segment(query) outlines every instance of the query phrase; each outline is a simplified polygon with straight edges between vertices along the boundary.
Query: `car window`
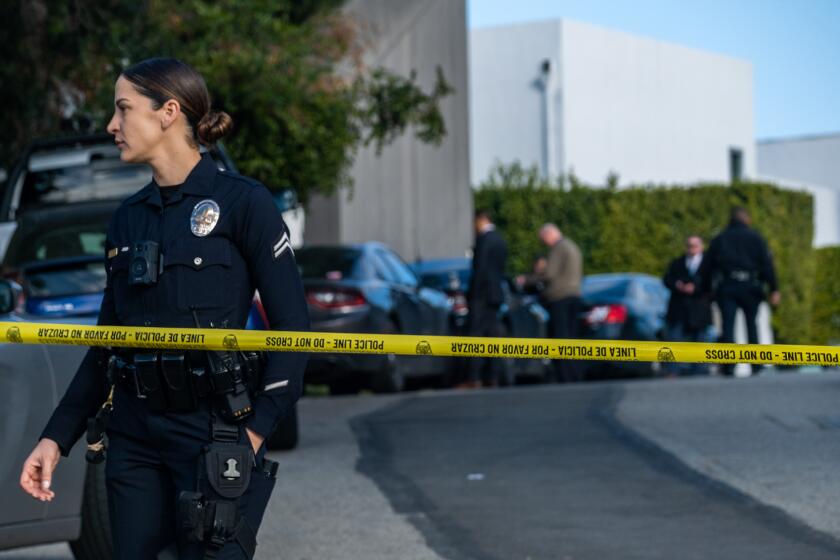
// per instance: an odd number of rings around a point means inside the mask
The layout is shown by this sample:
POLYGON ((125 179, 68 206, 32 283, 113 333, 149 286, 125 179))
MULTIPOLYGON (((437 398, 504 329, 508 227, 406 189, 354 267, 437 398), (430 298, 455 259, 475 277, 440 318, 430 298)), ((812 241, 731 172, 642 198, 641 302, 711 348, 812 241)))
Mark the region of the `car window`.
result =
POLYGON ((300 248, 296 253, 296 261, 303 278, 339 280, 359 277, 360 271, 357 263, 360 259, 361 251, 355 249, 326 247, 300 248))
POLYGON ((372 267, 377 278, 383 281, 391 283, 399 283, 396 275, 386 263, 383 257, 378 253, 382 252, 378 250, 369 252, 367 257, 372 266, 372 267))
POLYGON ((93 262, 74 267, 62 268, 63 269, 34 272, 27 275, 24 288, 29 297, 59 297, 103 293, 106 283, 106 274, 105 269, 101 262, 93 262))
POLYGON ((656 305, 662 305, 665 301, 667 297, 666 292, 663 288, 663 286, 653 282, 647 282, 642 285, 647 298, 652 303, 656 305))
POLYGON ((106 225, 102 223, 85 223, 61 226, 35 232, 27 233, 25 240, 20 229, 15 235, 4 265, 14 267, 28 263, 32 263, 83 256, 93 256, 102 257, 105 251, 106 225))
POLYGON ((100 159, 93 159, 88 164, 64 167, 31 170, 26 174, 17 209, 18 214, 37 207, 95 200, 125 199, 150 182, 152 176, 150 168, 145 165, 126 164, 117 158, 108 157, 100 159))
POLYGON ((386 250, 379 249, 376 251, 391 271, 396 280, 396 283, 407 286, 415 287, 418 283, 417 278, 411 271, 405 263, 401 259, 391 252, 386 250))
POLYGON ((627 278, 617 277, 608 277, 604 278, 590 277, 584 279, 582 287, 582 294, 584 299, 610 302, 613 301, 619 301, 627 296, 628 290, 631 285, 627 278))

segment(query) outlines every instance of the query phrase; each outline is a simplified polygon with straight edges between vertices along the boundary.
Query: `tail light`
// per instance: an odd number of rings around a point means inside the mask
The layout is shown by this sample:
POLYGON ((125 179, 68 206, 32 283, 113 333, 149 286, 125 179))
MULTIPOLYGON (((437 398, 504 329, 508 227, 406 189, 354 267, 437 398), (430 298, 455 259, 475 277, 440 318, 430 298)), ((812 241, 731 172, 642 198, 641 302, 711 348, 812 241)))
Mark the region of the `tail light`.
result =
POLYGON ((367 303, 362 293, 357 290, 350 289, 326 288, 306 289, 306 297, 307 303, 315 307, 331 310, 348 310, 366 305, 367 303))
POLYGON ((263 323, 265 329, 268 329, 270 324, 259 294, 259 292, 255 292, 255 296, 253 300, 253 304, 257 311, 263 323))
POLYGON ((627 319, 627 310, 626 306, 618 304, 611 304, 609 305, 598 305, 591 308, 585 315, 585 320, 589 325, 598 324, 617 324, 624 323, 627 319))
POLYGON ((468 314, 468 306, 466 296, 462 293, 456 292, 449 295, 448 300, 452 308, 453 313, 459 316, 468 314))

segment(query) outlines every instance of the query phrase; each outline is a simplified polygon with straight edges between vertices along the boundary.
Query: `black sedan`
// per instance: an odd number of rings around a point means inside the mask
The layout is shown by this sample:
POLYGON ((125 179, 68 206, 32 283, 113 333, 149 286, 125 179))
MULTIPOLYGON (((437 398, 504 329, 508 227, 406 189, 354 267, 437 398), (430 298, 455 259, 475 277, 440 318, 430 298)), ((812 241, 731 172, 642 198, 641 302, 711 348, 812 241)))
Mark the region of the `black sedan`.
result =
MULTIPOLYGON (((611 340, 656 340, 660 338, 665 325, 664 319, 670 294, 658 277, 640 273, 592 274, 585 277, 582 286, 582 297, 584 305, 580 318, 581 338, 611 340)), ((587 367, 587 377, 650 374, 652 370, 650 363, 621 362, 608 364, 592 362, 587 367)))
MULTIPOLYGON (((370 242, 355 245, 304 247, 296 252, 296 259, 301 272, 313 331, 445 335, 449 333, 449 318, 451 307, 444 292, 421 285, 418 278, 393 250, 381 243, 370 242)), ((402 390, 408 377, 442 376, 447 365, 442 358, 430 356, 412 356, 345 354, 313 354, 310 358, 306 376, 306 382, 328 384, 332 394, 352 393, 369 386, 374 392, 396 392, 402 390)))
MULTIPOLYGON (((460 335, 465 334, 469 311, 467 300, 471 271, 471 260, 466 258, 445 259, 415 262, 412 267, 421 279, 423 285, 444 291, 452 304, 452 316, 453 330, 460 335)), ((543 338, 547 336, 548 313, 538 302, 537 295, 524 293, 511 288, 512 282, 506 282, 503 286, 505 300, 500 310, 503 328, 502 336, 522 338, 543 338)), ((520 377, 529 377, 544 381, 546 374, 546 362, 538 359, 503 359, 504 363, 501 378, 502 384, 512 384, 520 377)))

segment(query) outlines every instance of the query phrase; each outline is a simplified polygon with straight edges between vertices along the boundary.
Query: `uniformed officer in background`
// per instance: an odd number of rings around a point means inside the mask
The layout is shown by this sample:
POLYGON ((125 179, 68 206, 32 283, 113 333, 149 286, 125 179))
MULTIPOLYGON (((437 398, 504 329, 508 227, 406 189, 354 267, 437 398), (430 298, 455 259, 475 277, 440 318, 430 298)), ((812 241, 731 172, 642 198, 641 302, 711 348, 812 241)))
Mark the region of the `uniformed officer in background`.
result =
MULTIPOLYGON (((115 558, 147 560, 172 551, 181 559, 253 557, 257 533, 275 481, 276 463, 265 458, 264 442, 301 394, 306 354, 272 353, 266 361, 258 354, 238 351, 235 339, 227 336, 231 352, 164 352, 141 349, 89 350, 21 473, 21 487, 37 499, 50 502, 56 494, 49 484, 60 455, 66 457, 108 395, 108 378, 113 382, 113 408, 107 428, 108 442, 106 477, 115 558)), ((308 312, 287 229, 268 189, 254 180, 219 169, 208 155, 201 156, 198 144, 211 144, 231 130, 232 120, 226 113, 211 111, 209 93, 201 75, 178 59, 149 59, 126 69, 116 81, 115 112, 108 126, 125 162, 150 164, 154 180, 122 203, 111 219, 106 240, 107 280, 98 325, 243 329, 257 289, 272 330, 304 331, 309 329, 308 312)))
MULTIPOLYGON (((706 255, 709 267, 705 283, 707 293, 712 290, 722 316, 722 329, 721 342, 734 343, 734 326, 737 310, 741 308, 745 317, 749 344, 758 344, 756 317, 760 303, 766 298, 771 305, 777 305, 781 299, 772 257, 766 242, 758 232, 751 228, 751 217, 745 208, 737 207, 732 210, 729 223, 726 229, 714 238, 706 255), (766 297, 765 286, 770 293, 766 297)), ((728 364, 724 366, 724 374, 731 376, 734 371, 734 364, 728 364)))

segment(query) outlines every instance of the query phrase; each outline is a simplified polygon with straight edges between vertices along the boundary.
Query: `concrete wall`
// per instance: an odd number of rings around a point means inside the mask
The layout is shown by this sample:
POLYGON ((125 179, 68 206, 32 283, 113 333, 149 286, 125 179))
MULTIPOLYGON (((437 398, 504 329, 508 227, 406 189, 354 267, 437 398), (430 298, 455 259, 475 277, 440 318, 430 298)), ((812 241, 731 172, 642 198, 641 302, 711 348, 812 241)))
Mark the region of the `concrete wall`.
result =
POLYGON ((572 21, 560 20, 474 30, 470 34, 472 179, 475 184, 484 179, 494 160, 540 165, 549 175, 572 170, 586 182, 602 184, 610 171, 618 172, 622 183, 729 181, 729 148, 743 150, 743 176, 755 175, 752 97, 752 69, 748 62, 572 21), (552 62, 547 104, 542 87, 540 65, 546 58, 552 62), (550 112, 551 141, 546 155, 545 118, 550 112))
POLYGON ((464 0, 414 0, 410 2, 396 2, 385 0, 352 0, 344 9, 370 26, 373 42, 365 60, 371 67, 383 66, 405 76, 416 69, 419 84, 429 91, 435 82, 437 65, 442 68, 445 77, 456 92, 444 99, 441 106, 448 133, 441 146, 428 146, 415 139, 411 130, 377 156, 373 147, 359 151, 352 170, 355 186, 350 197, 346 191, 328 199, 317 198, 310 204, 306 228, 306 244, 361 242, 371 240, 384 241, 393 247, 407 260, 463 255, 472 243, 471 225, 472 199, 469 178, 469 160, 466 15, 464 0))

